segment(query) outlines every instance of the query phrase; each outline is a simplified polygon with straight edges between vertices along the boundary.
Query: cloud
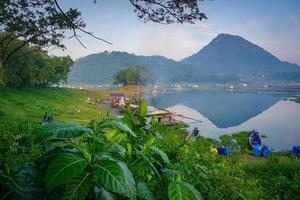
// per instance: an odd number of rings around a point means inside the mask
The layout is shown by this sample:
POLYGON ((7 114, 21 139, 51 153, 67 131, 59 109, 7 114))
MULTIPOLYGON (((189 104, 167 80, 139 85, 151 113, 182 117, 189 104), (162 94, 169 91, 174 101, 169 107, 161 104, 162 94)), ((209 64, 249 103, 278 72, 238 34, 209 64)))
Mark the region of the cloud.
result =
POLYGON ((145 55, 162 55, 172 59, 179 60, 196 52, 202 47, 203 47, 206 41, 202 38, 196 37, 188 30, 191 30, 191 26, 180 25, 169 25, 168 26, 162 25, 153 25, 145 30, 138 44, 137 53, 145 55))

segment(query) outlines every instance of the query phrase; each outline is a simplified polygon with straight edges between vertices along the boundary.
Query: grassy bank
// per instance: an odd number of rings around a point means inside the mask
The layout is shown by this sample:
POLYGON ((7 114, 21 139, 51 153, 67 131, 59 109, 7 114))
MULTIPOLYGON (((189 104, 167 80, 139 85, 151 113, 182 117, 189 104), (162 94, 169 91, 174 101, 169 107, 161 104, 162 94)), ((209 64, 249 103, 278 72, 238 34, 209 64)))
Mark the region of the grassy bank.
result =
MULTIPOLYGON (((271 158, 258 158, 251 156, 248 144, 248 132, 242 132, 228 136, 221 137, 222 144, 229 145, 232 137, 237 140, 242 149, 242 154, 235 153, 231 156, 220 156, 214 154, 209 150, 214 140, 202 137, 198 140, 185 140, 187 133, 186 129, 181 126, 168 127, 155 123, 149 127, 146 123, 145 116, 129 114, 121 120, 124 125, 116 124, 110 127, 109 131, 102 129, 97 136, 102 143, 96 149, 124 162, 132 172, 136 181, 144 181, 158 199, 166 199, 168 190, 164 178, 170 179, 176 184, 182 181, 187 181, 200 191, 204 199, 299 199, 300 173, 300 160, 291 158, 285 155, 285 159, 280 159, 276 154, 271 158), (131 129, 138 136, 127 135, 122 132, 118 132, 118 128, 131 129)), ((2 179, 2 174, 19 182, 18 174, 21 169, 58 145, 62 148, 68 148, 66 144, 59 141, 53 147, 52 140, 50 147, 44 142, 48 139, 41 135, 39 127, 44 113, 47 112, 58 121, 73 122, 85 125, 91 120, 97 120, 93 127, 96 135, 98 128, 102 127, 100 121, 108 114, 93 101, 86 102, 88 97, 94 100, 106 98, 113 92, 123 93, 127 95, 139 95, 133 92, 137 90, 131 87, 127 87, 112 91, 93 91, 53 88, 16 90, 12 89, 2 89, 0 95, 0 183, 7 181, 2 179)), ((65 138, 68 143, 73 142, 69 148, 74 147, 79 149, 87 160, 95 158, 88 153, 91 143, 87 142, 90 138, 83 135, 78 136, 74 128, 74 138, 65 138)), ((38 176, 43 179, 43 174, 38 176)), ((88 167, 88 171, 94 167, 88 167)))
POLYGON ((43 153, 44 149, 38 142, 40 139, 36 133, 36 129, 42 122, 45 112, 54 117, 55 121, 79 123, 85 125, 92 120, 100 121, 108 115, 109 111, 102 108, 95 101, 98 99, 105 99, 109 97, 110 93, 123 93, 127 95, 137 96, 143 94, 143 88, 138 86, 129 86, 112 90, 87 90, 56 88, 24 88, 20 89, 8 88, 0 88, 0 149, 1 165, 5 162, 12 171, 17 171, 25 162, 33 160, 43 153), (89 97, 92 101, 87 101, 89 97))
POLYGON ((39 138, 36 132, 37 127, 41 124, 45 112, 54 117, 55 121, 73 122, 75 123, 86 124, 93 119, 98 121, 102 119, 106 116, 107 112, 101 108, 96 104, 86 102, 87 97, 95 99, 104 97, 102 93, 92 91, 56 88, 37 88, 17 89, 1 88, 0 93, 0 165, 5 165, 12 173, 18 171, 26 162, 31 161, 41 155, 45 150, 39 142, 41 138, 39 138))
POLYGON ((106 113, 97 104, 85 102, 88 97, 95 99, 104 97, 101 93, 93 91, 56 88, 49 88, 32 89, 0 89, 0 120, 9 119, 17 119, 21 120, 24 119, 40 123, 45 112, 54 117, 55 120, 60 121, 71 121, 81 123, 85 123, 93 119, 99 119, 106 113))

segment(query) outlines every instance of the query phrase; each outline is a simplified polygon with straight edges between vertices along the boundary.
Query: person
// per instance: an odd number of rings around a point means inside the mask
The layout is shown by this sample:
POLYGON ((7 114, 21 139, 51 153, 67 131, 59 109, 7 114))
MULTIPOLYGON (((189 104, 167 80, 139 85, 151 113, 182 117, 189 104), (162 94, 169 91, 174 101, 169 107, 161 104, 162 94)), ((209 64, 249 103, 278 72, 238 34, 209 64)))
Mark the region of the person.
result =
POLYGON ((48 113, 46 111, 43 117, 43 122, 47 122, 48 120, 48 113))
POLYGON ((46 111, 43 117, 43 122, 45 123, 53 121, 53 117, 52 116, 48 116, 48 114, 46 111))
POLYGON ((199 132, 198 127, 195 127, 192 132, 193 135, 196 139, 199 135, 199 132))

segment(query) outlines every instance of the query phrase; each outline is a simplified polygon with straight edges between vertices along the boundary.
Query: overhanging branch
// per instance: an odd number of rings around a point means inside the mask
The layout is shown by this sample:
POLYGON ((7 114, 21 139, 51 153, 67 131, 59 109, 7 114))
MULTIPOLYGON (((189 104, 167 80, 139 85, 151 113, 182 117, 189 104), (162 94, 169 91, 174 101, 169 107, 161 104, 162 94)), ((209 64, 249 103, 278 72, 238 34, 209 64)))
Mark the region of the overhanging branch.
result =
POLYGON ((73 38, 74 36, 85 49, 86 47, 86 45, 85 47, 79 38, 79 36, 76 31, 77 30, 79 30, 84 33, 87 34, 96 39, 104 42, 108 44, 112 45, 112 43, 106 40, 94 35, 93 33, 85 30, 77 25, 71 20, 70 19, 67 15, 62 9, 58 3, 57 0, 54 0, 55 4, 58 9, 63 15, 71 26, 71 27, 73 31, 73 38))

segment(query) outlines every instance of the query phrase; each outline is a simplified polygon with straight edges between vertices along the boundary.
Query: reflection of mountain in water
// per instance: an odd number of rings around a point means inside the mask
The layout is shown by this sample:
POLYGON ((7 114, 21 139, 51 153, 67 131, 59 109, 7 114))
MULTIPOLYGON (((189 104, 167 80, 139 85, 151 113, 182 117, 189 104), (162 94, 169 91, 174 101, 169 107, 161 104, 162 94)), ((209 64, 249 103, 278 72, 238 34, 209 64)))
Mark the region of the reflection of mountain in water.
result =
POLYGON ((281 98, 263 94, 245 93, 210 92, 190 91, 180 91, 182 92, 177 92, 161 95, 157 97, 151 97, 149 100, 151 105, 156 107, 165 108, 173 106, 177 104, 181 104, 189 107, 194 109, 198 111, 206 117, 212 122, 219 128, 225 128, 238 125, 259 114, 273 105, 281 98))

